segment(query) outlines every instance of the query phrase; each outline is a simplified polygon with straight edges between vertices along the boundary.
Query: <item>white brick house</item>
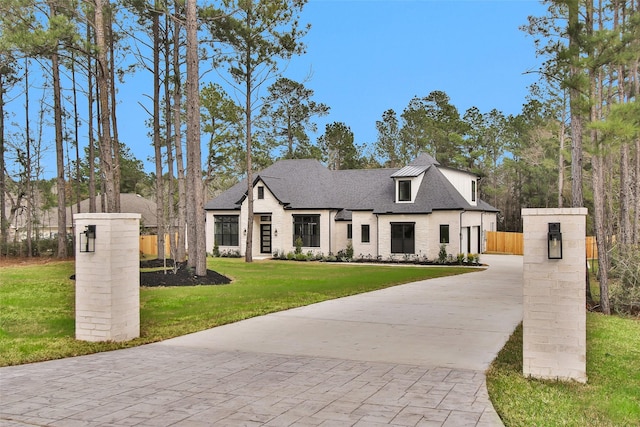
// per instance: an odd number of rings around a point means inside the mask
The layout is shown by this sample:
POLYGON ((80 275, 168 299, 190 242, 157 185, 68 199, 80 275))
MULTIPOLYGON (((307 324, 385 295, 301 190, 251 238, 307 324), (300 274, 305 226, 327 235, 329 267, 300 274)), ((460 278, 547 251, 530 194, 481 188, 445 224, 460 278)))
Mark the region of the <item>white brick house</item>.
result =
MULTIPOLYGON (((356 257, 387 258, 406 254, 433 259, 437 259, 441 243, 445 244, 449 254, 482 252, 484 247, 484 231, 495 230, 497 210, 477 197, 477 175, 443 167, 429 155, 423 153, 409 165, 400 169, 370 169, 331 171, 315 160, 282 160, 255 174, 251 195, 254 201, 253 257, 270 257, 276 251, 294 251, 296 237, 302 237, 304 253, 310 251, 327 255, 345 249, 350 240, 356 257)), ((207 251, 211 252, 216 242, 220 250, 237 250, 244 255, 246 241, 247 219, 247 182, 243 181, 205 204, 207 227, 207 251)))

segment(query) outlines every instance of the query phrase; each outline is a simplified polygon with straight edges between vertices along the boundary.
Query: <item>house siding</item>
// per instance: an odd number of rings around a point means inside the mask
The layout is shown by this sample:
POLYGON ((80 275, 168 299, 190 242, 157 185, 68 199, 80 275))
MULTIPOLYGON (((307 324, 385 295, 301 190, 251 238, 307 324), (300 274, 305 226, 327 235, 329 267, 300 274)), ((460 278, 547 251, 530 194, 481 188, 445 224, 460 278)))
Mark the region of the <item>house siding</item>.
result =
MULTIPOLYGON (((476 181, 476 176, 472 174, 462 171, 445 168, 440 168, 440 170, 447 179, 465 199, 471 206, 477 206, 478 194, 476 195, 475 200, 472 200, 472 181, 476 181)), ((476 193, 477 193, 477 181, 476 183, 476 193)))
MULTIPOLYGON (((429 215, 423 214, 407 214, 405 215, 380 215, 378 218, 378 230, 379 236, 378 243, 379 255, 384 259, 401 257, 401 254, 392 254, 391 249, 391 223, 396 223, 411 222, 415 223, 414 235, 415 243, 415 248, 414 255, 421 257, 426 255, 429 256, 430 242, 434 237, 430 235, 429 228, 429 215)), ((437 237, 434 238, 437 242, 437 237)))
POLYGON ((374 259, 379 255, 378 246, 378 217, 374 214, 370 212, 352 212, 353 236, 353 240, 354 256, 374 259), (362 243, 361 226, 369 224, 370 238, 369 243, 362 243))

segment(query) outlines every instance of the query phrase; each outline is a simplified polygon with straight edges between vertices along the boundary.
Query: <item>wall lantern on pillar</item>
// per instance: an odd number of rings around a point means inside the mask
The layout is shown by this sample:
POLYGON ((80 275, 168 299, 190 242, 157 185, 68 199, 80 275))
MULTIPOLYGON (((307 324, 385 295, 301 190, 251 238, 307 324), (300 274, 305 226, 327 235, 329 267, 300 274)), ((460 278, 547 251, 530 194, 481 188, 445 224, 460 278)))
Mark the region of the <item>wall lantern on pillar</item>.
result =
POLYGON ((548 223, 548 259, 562 259, 562 235, 560 227, 560 223, 548 223))
POLYGON ((80 233, 80 252, 95 252, 96 225, 86 225, 84 231, 80 233))

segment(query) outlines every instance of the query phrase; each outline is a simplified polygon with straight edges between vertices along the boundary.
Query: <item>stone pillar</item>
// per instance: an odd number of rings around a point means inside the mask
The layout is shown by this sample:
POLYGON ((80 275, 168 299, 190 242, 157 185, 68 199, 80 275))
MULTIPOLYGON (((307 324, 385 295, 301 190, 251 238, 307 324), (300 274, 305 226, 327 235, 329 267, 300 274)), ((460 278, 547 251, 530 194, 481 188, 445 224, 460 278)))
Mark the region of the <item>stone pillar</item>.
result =
POLYGON ((556 208, 552 209, 522 209, 524 240, 523 339, 523 375, 544 379, 573 380, 586 383, 586 316, 585 297, 586 251, 585 246, 587 208, 556 208), (562 259, 548 259, 547 241, 549 228, 549 223, 560 223, 562 238, 562 259))
POLYGON ((141 215, 128 213, 86 213, 74 215, 76 244, 76 339, 95 342, 100 341, 125 341, 140 337, 139 261, 139 227, 141 215), (86 252, 85 237, 84 233, 88 226, 95 226, 95 252, 86 252))

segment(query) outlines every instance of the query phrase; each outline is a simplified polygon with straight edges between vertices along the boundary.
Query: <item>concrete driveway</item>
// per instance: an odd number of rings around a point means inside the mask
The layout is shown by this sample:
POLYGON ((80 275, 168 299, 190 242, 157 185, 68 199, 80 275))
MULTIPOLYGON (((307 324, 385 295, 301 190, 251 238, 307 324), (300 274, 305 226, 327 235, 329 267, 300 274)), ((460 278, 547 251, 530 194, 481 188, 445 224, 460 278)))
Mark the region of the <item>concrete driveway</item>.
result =
POLYGON ((111 426, 137 425, 224 426, 266 425, 281 426, 380 426, 502 426, 487 397, 484 372, 522 317, 522 257, 482 255, 482 261, 490 266, 486 271, 418 282, 276 313, 142 347, 56 361, 0 369, 0 425, 111 426))

